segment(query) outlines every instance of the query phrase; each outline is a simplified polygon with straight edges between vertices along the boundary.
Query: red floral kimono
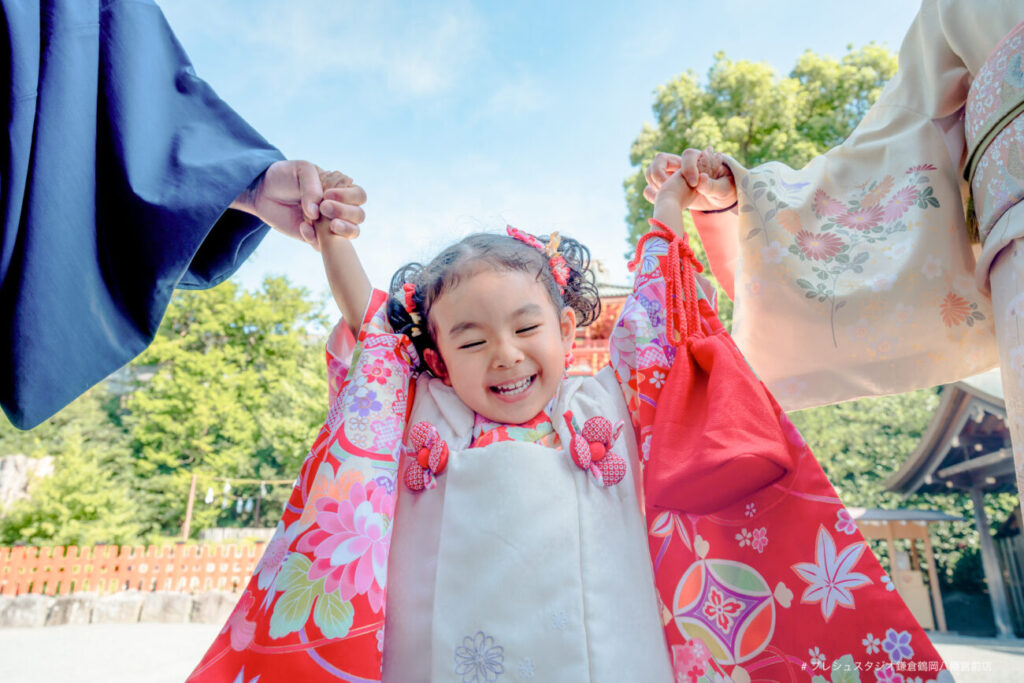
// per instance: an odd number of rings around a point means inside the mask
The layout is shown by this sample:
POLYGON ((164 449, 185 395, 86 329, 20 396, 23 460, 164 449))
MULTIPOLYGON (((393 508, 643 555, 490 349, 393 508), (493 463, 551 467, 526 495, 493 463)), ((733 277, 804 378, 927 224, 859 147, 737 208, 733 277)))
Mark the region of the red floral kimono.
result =
MULTIPOLYGON (((774 447, 785 456, 781 477, 757 491, 745 491, 745 466, 734 486, 717 476, 721 463, 698 457, 677 459, 661 469, 651 443, 688 442, 685 434, 663 433, 686 428, 686 416, 656 417, 662 388, 676 376, 674 365, 687 362, 690 352, 675 334, 671 311, 684 298, 690 301, 690 323, 699 312, 701 330, 736 350, 714 314, 714 303, 679 265, 680 244, 656 237, 644 242, 633 294, 628 298, 611 339, 611 363, 621 384, 637 438, 646 487, 656 481, 661 493, 645 502, 649 544, 665 635, 677 681, 859 681, 952 680, 928 639, 897 594, 803 440, 764 389, 766 433, 779 434, 774 447), (696 498, 719 501, 714 511, 686 511, 689 489, 696 498), (665 507, 680 491, 685 499, 678 508, 665 507), (708 482, 717 482, 715 496, 703 496, 708 482), (663 271, 669 274, 669 308, 663 271)), ((304 463, 276 533, 226 625, 189 680, 269 683, 300 680, 381 681, 387 581, 415 580, 387 574, 388 560, 415 351, 406 337, 392 333, 384 313, 385 293, 374 292, 356 342, 341 324, 331 337, 327 357, 331 401, 327 419, 304 463)), ((487 669, 488 682, 522 677, 500 666, 487 669)), ((730 446, 718 444, 708 452, 728 456, 730 446)), ((737 449, 743 451, 743 434, 730 435, 737 449)), ((507 429, 496 438, 516 438, 517 429, 507 429)), ((486 680, 469 673, 462 681, 486 680)))

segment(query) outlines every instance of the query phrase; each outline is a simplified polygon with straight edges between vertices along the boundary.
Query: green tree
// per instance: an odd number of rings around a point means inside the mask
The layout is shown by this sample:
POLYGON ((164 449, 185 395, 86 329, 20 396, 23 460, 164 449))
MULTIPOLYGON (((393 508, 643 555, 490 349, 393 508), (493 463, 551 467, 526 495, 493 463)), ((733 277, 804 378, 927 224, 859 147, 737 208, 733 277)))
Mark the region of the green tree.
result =
MULTIPOLYGON (((840 61, 807 51, 799 59, 788 77, 781 78, 769 64, 729 60, 722 51, 716 54, 704 84, 693 71, 684 72, 655 90, 653 108, 655 124, 645 123, 630 150, 630 162, 637 169, 624 180, 627 209, 628 241, 631 248, 646 230, 651 208, 642 193, 645 186, 644 171, 657 151, 680 153, 686 149, 712 147, 733 157, 748 167, 770 161, 780 161, 797 168, 844 140, 880 93, 883 86, 896 70, 896 56, 883 47, 871 44, 855 50, 851 47, 840 61)), ((697 258, 708 264, 687 212, 684 218, 697 258)), ((727 326, 731 323, 731 302, 722 294, 720 315, 727 326)))
MULTIPOLYGON (((971 560, 978 549, 978 535, 973 520, 973 503, 966 493, 936 494, 917 494, 905 500, 898 494, 884 490, 884 481, 900 467, 918 445, 938 403, 938 393, 934 388, 900 395, 872 398, 800 411, 790 416, 808 442, 845 505, 857 507, 899 508, 904 507, 936 509, 965 518, 964 522, 931 525, 935 553, 940 569, 940 578, 949 586, 956 578, 960 589, 969 590, 982 584, 981 566, 971 560), (958 566, 965 557, 967 561, 964 566, 958 566)), ((993 527, 1010 515, 1018 500, 1013 494, 986 495, 986 513, 993 527)), ((875 550, 881 556, 888 554, 885 543, 876 543, 875 550)))
POLYGON ((143 513, 131 492, 129 438, 119 423, 117 412, 117 398, 108 393, 106 384, 92 389, 55 416, 31 431, 22 432, 6 424, 0 430, 0 453, 21 453, 35 458, 54 456, 53 473, 30 483, 30 498, 16 502, 0 521, 0 544, 21 542, 36 545, 90 545, 96 543, 130 543, 138 541, 143 513))
POLYGON ((311 301, 306 290, 291 286, 285 278, 267 278, 258 292, 246 292, 230 280, 210 290, 177 291, 152 346, 132 364, 141 375, 149 367, 151 373, 127 399, 125 420, 133 439, 135 477, 153 529, 176 534, 184 518, 191 474, 200 476, 193 530, 213 525, 262 524, 275 518, 288 492, 286 487, 276 487, 274 497, 263 501, 260 520, 235 514, 234 506, 203 506, 203 491, 212 486, 220 494, 222 484, 213 477, 276 479, 294 476, 324 416, 326 395, 322 340, 327 324, 321 306, 311 301))

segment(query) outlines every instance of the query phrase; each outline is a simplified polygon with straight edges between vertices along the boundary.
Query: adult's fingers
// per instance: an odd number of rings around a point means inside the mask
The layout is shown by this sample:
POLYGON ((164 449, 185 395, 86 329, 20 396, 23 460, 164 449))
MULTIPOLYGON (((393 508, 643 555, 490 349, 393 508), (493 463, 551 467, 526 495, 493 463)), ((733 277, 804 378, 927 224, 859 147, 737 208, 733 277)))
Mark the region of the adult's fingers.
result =
POLYGON ((361 224, 365 219, 365 213, 361 207, 326 199, 320 205, 321 214, 326 218, 333 219, 340 219, 356 225, 361 224))
POLYGON ((323 190, 319 170, 313 163, 298 160, 295 164, 295 171, 299 186, 300 204, 305 219, 311 223, 319 217, 319 205, 323 197, 323 190))
POLYGON ((361 187, 357 185, 350 185, 345 187, 329 188, 325 189, 324 194, 324 200, 331 200, 356 206, 361 206, 366 202, 367 196, 365 190, 361 187))
POLYGON ((339 219, 333 219, 330 224, 330 229, 332 233, 349 239, 354 239, 359 236, 360 230, 358 226, 345 220, 339 219))

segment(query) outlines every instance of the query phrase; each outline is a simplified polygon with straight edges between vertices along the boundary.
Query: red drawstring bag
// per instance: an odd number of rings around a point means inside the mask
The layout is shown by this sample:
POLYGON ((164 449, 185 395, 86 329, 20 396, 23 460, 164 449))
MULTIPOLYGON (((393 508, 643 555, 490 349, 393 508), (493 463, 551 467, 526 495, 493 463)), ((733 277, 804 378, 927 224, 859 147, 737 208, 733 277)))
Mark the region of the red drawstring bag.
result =
POLYGON ((754 374, 707 301, 698 301, 694 269, 703 270, 685 239, 674 234, 666 225, 652 218, 650 235, 664 238, 670 243, 665 276, 666 285, 667 331, 678 351, 660 396, 653 423, 650 458, 645 470, 645 488, 648 505, 695 514, 709 514, 776 482, 793 470, 793 457, 766 388, 754 374))

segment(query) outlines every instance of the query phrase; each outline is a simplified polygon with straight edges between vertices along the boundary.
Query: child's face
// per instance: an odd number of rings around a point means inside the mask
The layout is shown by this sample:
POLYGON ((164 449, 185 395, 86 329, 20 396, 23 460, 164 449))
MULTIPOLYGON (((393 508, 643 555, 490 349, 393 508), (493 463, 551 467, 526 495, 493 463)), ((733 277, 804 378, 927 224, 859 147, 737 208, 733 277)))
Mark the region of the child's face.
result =
POLYGON ((557 391, 564 373, 566 354, 570 351, 576 329, 574 311, 567 307, 559 312, 553 305, 543 285, 532 275, 521 272, 500 272, 485 269, 464 279, 436 300, 430 310, 430 317, 440 355, 428 350, 424 357, 432 371, 450 385, 465 404, 484 417, 497 422, 512 424, 526 422, 540 413, 557 391))

